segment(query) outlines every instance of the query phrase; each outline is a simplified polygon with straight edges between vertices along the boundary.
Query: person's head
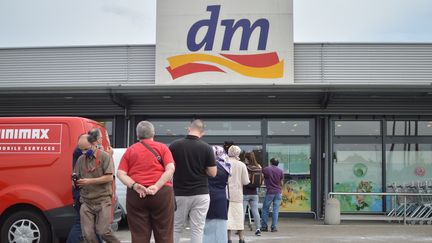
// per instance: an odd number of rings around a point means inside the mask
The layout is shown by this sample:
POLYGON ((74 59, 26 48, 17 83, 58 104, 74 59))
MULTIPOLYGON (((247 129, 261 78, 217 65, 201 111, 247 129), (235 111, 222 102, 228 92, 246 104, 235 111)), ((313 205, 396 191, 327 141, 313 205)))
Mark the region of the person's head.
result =
POLYGON ((223 147, 226 153, 228 153, 228 149, 233 145, 234 145, 234 142, 232 141, 225 141, 223 147))
POLYGON ((89 139, 88 141, 89 136, 88 134, 84 134, 80 136, 78 142, 78 147, 83 153, 90 149, 91 149, 92 145, 89 141, 89 139))
POLYGON ((136 128, 136 134, 138 139, 153 139, 154 135, 155 135, 155 131, 154 127, 152 123, 147 121, 143 121, 139 122, 136 128))
POLYGON ((188 133, 189 135, 193 135, 198 137, 202 137, 204 134, 204 124, 202 120, 200 119, 194 119, 190 124, 188 128, 188 133))
POLYGON ((245 155, 245 159, 247 160, 249 165, 254 166, 260 167, 258 166, 260 166, 256 159, 254 152, 247 152, 245 155))
POLYGON ((240 160, 241 148, 235 145, 233 145, 229 147, 228 152, 228 156, 234 158, 238 160, 240 160))
POLYGON ((221 146, 212 146, 216 161, 221 162, 227 162, 228 160, 227 155, 224 150, 221 146))
POLYGON ((279 162, 279 160, 275 158, 271 158, 270 160, 270 164, 274 166, 278 166, 279 162))
POLYGON ((100 130, 97 128, 93 128, 95 129, 91 129, 87 134, 88 135, 87 138, 89 143, 93 145, 98 145, 102 144, 102 138, 100 130))

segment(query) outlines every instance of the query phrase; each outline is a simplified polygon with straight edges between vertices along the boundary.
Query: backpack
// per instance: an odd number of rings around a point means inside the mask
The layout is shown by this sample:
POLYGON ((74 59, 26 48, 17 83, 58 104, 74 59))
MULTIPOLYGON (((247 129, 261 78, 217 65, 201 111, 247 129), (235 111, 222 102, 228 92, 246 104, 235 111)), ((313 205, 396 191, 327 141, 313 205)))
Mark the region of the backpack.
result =
POLYGON ((262 172, 262 168, 254 166, 247 166, 249 177, 250 182, 246 187, 254 189, 261 186, 264 180, 264 175, 262 172))

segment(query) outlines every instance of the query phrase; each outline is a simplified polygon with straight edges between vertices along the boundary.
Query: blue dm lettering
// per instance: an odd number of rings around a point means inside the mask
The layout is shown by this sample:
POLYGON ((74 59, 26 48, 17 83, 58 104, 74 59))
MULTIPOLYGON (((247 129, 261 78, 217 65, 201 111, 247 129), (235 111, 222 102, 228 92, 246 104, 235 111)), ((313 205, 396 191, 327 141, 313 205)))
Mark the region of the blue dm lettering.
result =
MULTIPOLYGON (((240 50, 248 50, 249 43, 252 33, 256 28, 260 27, 260 32, 258 46, 257 50, 266 50, 266 48, 269 30, 269 20, 262 18, 255 21, 252 25, 250 20, 246 19, 240 19, 236 23, 234 19, 221 20, 221 25, 225 27, 225 31, 222 46, 222 51, 230 50, 232 39, 236 31, 241 27, 242 29, 242 34, 240 46, 240 50)), ((207 11, 210 12, 210 18, 201 20, 193 24, 188 33, 187 40, 187 46, 190 51, 194 52, 200 50, 203 46, 205 51, 212 51, 220 12, 221 5, 211 5, 207 7, 207 11), (195 42, 198 31, 203 27, 207 27, 207 31, 200 43, 195 42)))

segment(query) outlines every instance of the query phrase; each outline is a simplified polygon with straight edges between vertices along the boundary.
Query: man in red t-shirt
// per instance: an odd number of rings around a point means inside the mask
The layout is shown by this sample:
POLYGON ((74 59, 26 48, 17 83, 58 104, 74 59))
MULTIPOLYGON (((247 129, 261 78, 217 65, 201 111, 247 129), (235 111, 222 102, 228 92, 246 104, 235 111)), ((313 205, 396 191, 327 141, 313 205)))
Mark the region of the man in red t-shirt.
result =
POLYGON ((141 121, 136 128, 137 137, 141 140, 127 149, 120 162, 118 169, 117 176, 128 188, 126 198, 126 207, 128 214, 128 222, 132 237, 132 242, 136 242, 143 243, 150 242, 152 230, 156 243, 173 243, 174 204, 174 195, 171 181, 175 168, 174 160, 170 151, 166 145, 153 140, 155 133, 154 126, 149 121, 141 121))

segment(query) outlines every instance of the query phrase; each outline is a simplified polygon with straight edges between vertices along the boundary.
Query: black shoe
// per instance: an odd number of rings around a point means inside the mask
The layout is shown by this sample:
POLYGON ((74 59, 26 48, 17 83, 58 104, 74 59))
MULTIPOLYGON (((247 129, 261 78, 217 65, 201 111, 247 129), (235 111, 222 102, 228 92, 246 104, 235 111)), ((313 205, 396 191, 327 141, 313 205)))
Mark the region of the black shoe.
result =
POLYGON ((245 240, 239 240, 239 243, 245 243, 245 240))
POLYGON ((260 231, 263 232, 268 232, 268 227, 261 227, 260 231))
POLYGON ((261 230, 259 229, 257 229, 255 233, 256 236, 261 236, 261 230))
POLYGON ((228 243, 232 243, 232 240, 228 240, 228 243))
POLYGON ((278 231, 276 227, 272 227, 271 230, 271 232, 277 232, 278 231))

